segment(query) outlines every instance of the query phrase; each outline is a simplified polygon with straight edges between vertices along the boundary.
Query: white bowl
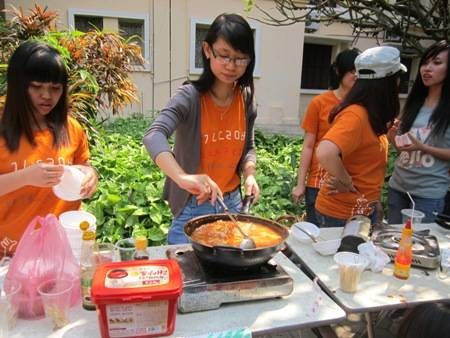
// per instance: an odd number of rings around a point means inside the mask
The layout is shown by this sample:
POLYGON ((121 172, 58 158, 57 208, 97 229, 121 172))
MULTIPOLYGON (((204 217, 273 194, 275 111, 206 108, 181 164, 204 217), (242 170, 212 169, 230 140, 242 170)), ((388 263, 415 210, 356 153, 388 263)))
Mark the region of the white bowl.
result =
POLYGON ((312 247, 320 254, 324 256, 331 255, 335 254, 340 246, 341 244, 341 239, 334 239, 330 240, 320 241, 312 244, 312 247))
POLYGON ((85 174, 80 170, 72 166, 64 166, 64 172, 62 176, 59 184, 53 186, 53 191, 57 197, 63 200, 68 201, 72 201, 79 200, 83 197, 80 194, 81 184, 85 176, 85 174))
POLYGON ((81 231, 79 226, 82 221, 86 221, 90 224, 89 229, 91 230, 95 230, 96 220, 95 216, 87 211, 79 210, 75 210, 71 211, 67 211, 59 215, 59 220, 63 227, 69 229, 75 229, 81 231))
POLYGON ((314 237, 318 237, 320 233, 320 228, 313 224, 314 223, 306 222, 298 222, 293 224, 291 228, 291 232, 294 237, 294 238, 303 243, 308 243, 312 242, 312 239, 305 233, 298 228, 301 228, 310 234, 314 237))

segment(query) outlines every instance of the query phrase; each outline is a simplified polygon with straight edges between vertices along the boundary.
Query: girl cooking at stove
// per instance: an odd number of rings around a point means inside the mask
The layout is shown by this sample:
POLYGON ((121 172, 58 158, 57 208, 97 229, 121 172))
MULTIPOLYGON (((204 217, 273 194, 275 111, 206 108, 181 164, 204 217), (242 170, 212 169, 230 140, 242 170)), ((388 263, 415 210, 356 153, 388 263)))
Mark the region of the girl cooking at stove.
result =
POLYGON ((67 92, 68 73, 62 59, 56 50, 46 44, 34 41, 27 41, 18 47, 10 58, 7 70, 7 93, 5 105, 0 120, 0 256, 12 255, 26 227, 35 216, 44 216, 50 213, 58 215, 64 211, 79 209, 80 201, 67 202, 56 197, 51 188, 59 183, 64 170, 63 164, 73 164, 86 174, 80 194, 84 197, 89 197, 95 192, 97 181, 96 171, 89 165, 89 152, 87 138, 79 123, 69 115, 67 92))
POLYGON ((306 111, 302 124, 305 133, 298 171, 297 185, 292 189, 292 197, 295 204, 304 198, 306 206, 306 221, 317 224, 315 213, 315 203, 318 192, 326 172, 320 166, 314 152, 321 139, 329 129, 330 125, 328 121, 329 112, 341 101, 352 87, 356 79, 354 61, 357 56, 360 52, 358 49, 346 49, 338 54, 330 70, 330 83, 331 87, 336 89, 327 91, 313 98, 306 111))
POLYGON ((320 164, 327 172, 327 177, 319 192, 316 202, 316 215, 319 225, 328 227, 343 226, 351 216, 356 215, 373 216, 373 204, 380 200, 387 162, 388 142, 385 133, 399 111, 398 86, 400 72, 406 71, 406 67, 400 63, 400 54, 398 50, 392 47, 383 46, 368 49, 359 55, 355 60, 355 66, 357 73, 357 79, 354 85, 347 95, 339 105, 331 111, 329 118, 332 127, 324 136, 317 148, 316 153, 320 164))
POLYGON ((257 198, 259 194, 259 188, 256 181, 256 156, 254 140, 254 123, 256 116, 256 104, 254 98, 253 73, 255 62, 254 42, 253 33, 248 23, 241 16, 234 14, 222 14, 217 17, 210 27, 202 44, 203 72, 199 79, 186 84, 179 88, 152 124, 144 137, 144 144, 155 162, 167 176, 163 194, 168 201, 174 217, 168 235, 168 244, 177 244, 189 242, 183 231, 184 224, 194 217, 224 211, 216 203, 217 196, 221 196, 231 212, 238 212, 241 205, 240 174, 243 178, 245 195, 253 194, 257 198), (169 147, 168 138, 176 132, 174 150, 169 147))
POLYGON ((389 182, 388 201, 389 212, 388 217, 389 224, 398 224, 402 222, 401 209, 412 207, 411 202, 406 192, 410 193, 415 202, 415 209, 424 212, 425 216, 422 222, 427 223, 434 222, 435 214, 443 211, 445 199, 449 184, 450 150, 450 69, 448 65, 450 45, 447 41, 440 41, 429 47, 424 53, 420 61, 419 72, 406 102, 400 120, 395 123, 389 134, 391 141, 401 153, 395 163, 394 171, 389 182))

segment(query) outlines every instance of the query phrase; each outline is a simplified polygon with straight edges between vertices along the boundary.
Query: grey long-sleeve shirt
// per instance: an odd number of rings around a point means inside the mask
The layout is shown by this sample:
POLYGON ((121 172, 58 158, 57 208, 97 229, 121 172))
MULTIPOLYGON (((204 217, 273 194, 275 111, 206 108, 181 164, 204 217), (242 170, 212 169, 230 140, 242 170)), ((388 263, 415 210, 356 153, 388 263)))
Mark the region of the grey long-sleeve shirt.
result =
MULTIPOLYGON (((200 94, 192 84, 188 84, 180 87, 170 99, 165 108, 160 113, 147 131, 144 136, 143 142, 152 159, 155 160, 158 155, 162 152, 171 152, 174 156, 176 160, 186 173, 191 174, 197 174, 200 158, 200 137, 201 115, 200 94), (175 131, 175 142, 173 152, 168 142, 168 139, 175 131)), ((250 101, 248 91, 243 91, 246 108, 246 135, 245 146, 240 160, 240 164, 236 171, 240 174, 243 164, 248 161, 252 161, 256 163, 256 154, 254 136, 254 124, 257 113, 255 100, 250 101)), ((180 188, 174 181, 167 177, 164 187, 163 196, 168 202, 174 216, 177 217, 184 207, 191 196, 189 192, 180 188)))

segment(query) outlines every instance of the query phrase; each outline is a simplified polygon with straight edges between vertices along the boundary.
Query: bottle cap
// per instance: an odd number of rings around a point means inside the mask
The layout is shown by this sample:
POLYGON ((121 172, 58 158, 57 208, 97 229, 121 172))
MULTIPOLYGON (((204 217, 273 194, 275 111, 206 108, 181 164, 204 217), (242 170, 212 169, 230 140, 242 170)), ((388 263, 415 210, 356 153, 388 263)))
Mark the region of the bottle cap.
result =
POLYGON ((95 232, 90 230, 86 230, 88 231, 84 231, 82 237, 83 240, 94 240, 95 238, 95 232))
POLYGON ((79 224, 79 228, 83 231, 87 230, 90 226, 90 223, 88 221, 84 220, 83 222, 82 220, 79 224))
POLYGON ((146 237, 142 236, 137 236, 135 239, 135 248, 138 250, 144 250, 146 249, 148 244, 147 239, 146 237))

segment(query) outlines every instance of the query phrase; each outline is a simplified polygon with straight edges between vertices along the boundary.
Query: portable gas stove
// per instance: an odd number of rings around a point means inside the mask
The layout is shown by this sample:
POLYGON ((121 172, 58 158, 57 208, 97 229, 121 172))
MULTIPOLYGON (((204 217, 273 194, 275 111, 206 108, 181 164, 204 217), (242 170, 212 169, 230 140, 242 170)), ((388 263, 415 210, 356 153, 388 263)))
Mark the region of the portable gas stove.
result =
POLYGON ((267 263, 257 267, 237 269, 224 267, 219 265, 208 264, 200 261, 190 246, 176 249, 168 249, 167 254, 168 258, 177 260, 182 271, 183 279, 183 292, 178 303, 178 310, 183 313, 215 309, 219 308, 221 304, 228 303, 273 298, 290 295, 293 290, 293 280, 283 269, 272 260, 267 263))
MULTIPOLYGON (((440 257, 440 252, 437 238, 433 235, 429 235, 427 231, 420 231, 413 234, 413 243, 412 250, 413 254, 412 261, 413 266, 430 269, 434 269, 439 267, 440 257)), ((401 236, 401 229, 385 229, 383 230, 375 231, 372 236, 373 243, 387 253, 392 260, 394 260, 399 244, 401 236)))

